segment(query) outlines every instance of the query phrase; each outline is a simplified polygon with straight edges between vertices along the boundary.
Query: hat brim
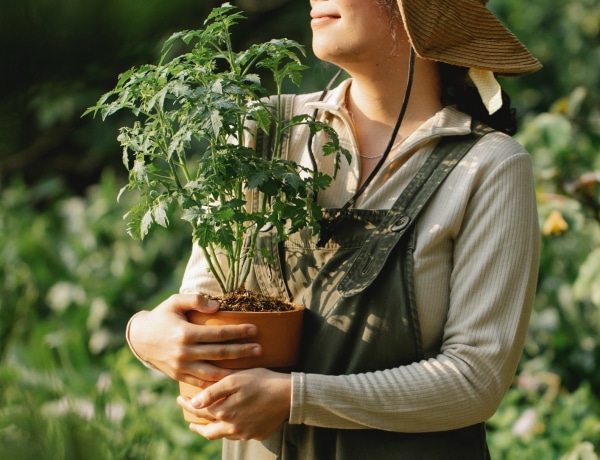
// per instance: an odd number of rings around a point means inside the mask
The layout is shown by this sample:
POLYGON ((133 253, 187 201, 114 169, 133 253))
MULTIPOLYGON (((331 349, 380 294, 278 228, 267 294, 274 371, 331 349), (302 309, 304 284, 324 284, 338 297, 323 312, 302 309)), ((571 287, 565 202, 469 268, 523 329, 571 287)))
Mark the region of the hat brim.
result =
POLYGON ((405 28, 415 52, 421 57, 463 67, 484 69, 503 75, 516 75, 538 71, 543 66, 510 31, 494 16, 480 0, 398 0, 405 28))

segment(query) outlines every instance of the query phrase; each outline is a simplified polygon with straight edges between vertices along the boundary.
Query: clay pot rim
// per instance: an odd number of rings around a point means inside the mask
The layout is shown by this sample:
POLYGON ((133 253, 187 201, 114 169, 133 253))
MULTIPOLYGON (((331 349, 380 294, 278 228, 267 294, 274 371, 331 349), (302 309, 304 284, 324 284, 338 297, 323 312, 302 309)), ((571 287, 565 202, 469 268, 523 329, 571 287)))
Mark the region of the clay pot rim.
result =
POLYGON ((210 316, 219 315, 229 316, 243 314, 259 316, 259 315, 276 314, 281 315, 288 314, 292 314, 306 309, 303 305, 291 304, 293 308, 292 310, 278 311, 253 311, 231 310, 218 310, 213 313, 206 313, 198 311, 192 311, 192 313, 198 313, 204 315, 210 316))

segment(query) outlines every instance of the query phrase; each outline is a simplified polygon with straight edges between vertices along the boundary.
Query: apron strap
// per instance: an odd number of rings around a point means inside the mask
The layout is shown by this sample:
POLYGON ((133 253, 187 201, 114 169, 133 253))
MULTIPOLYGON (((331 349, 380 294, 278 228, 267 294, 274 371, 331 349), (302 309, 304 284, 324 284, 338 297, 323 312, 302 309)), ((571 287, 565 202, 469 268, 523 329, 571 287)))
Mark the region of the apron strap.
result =
POLYGON ((472 147, 485 135, 494 130, 482 124, 475 123, 469 136, 451 137, 446 137, 442 139, 389 211, 378 227, 369 237, 355 256, 348 271, 339 283, 337 290, 344 297, 350 297, 361 292, 368 287, 379 274, 396 244, 413 225, 420 213, 447 176, 472 147))
MULTIPOLYGON (((290 298, 289 292, 285 284, 276 238, 258 238, 255 249, 253 263, 255 280, 261 292, 279 297, 290 298), (255 269, 264 264, 267 270, 255 269)), ((269 160, 272 155, 272 144, 274 136, 269 136, 261 130, 257 130, 255 147, 256 153, 269 160)), ((295 97, 295 94, 282 94, 281 103, 282 122, 287 123, 291 120, 295 97)), ((286 130, 282 136, 280 152, 275 153, 281 158, 288 158, 290 145, 290 130, 286 130)), ((255 188, 251 194, 251 211, 258 210, 263 195, 255 188)), ((277 97, 271 97, 269 102, 274 108, 277 104, 277 97)), ((269 133, 273 133, 275 128, 273 120, 269 133)), ((264 233, 271 230, 272 226, 260 230, 264 233)))

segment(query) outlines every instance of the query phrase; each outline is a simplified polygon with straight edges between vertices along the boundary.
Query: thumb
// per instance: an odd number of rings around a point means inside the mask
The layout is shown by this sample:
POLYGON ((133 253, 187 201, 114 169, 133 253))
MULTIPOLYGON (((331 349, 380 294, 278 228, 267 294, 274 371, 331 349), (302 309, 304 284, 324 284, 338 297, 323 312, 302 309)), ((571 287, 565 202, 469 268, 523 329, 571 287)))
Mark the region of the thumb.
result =
POLYGON ((194 308, 204 313, 213 313, 219 310, 220 304, 217 300, 212 297, 207 296, 203 295, 195 295, 196 299, 197 308, 194 308))
POLYGON ((218 301, 206 295, 200 294, 174 294, 165 301, 164 307, 173 311, 177 311, 184 314, 190 311, 199 311, 205 313, 214 313, 218 310, 220 305, 218 301))

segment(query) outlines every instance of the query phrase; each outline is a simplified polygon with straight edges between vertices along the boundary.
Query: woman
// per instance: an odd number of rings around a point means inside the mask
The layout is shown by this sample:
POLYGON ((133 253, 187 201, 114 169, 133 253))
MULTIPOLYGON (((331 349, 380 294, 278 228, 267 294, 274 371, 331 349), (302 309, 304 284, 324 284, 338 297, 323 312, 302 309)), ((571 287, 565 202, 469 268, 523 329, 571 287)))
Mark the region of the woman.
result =
MULTIPOLYGON (((190 310, 215 311, 219 306, 205 296, 219 293, 197 247, 193 252, 179 293, 152 310, 138 313, 130 322, 127 337, 136 356, 173 378, 205 388, 193 400, 177 399, 180 406, 214 422, 189 427, 208 439, 224 439, 224 459, 470 459, 489 458, 483 423, 495 412, 513 377, 522 348, 536 284, 539 234, 531 165, 527 152, 505 133, 514 132, 514 116, 493 74, 519 74, 538 70, 539 64, 478 0, 311 0, 314 53, 321 59, 341 67, 352 77, 328 93, 296 96, 293 113, 313 113, 332 124, 353 156, 327 191, 319 195, 319 202, 329 210, 325 236, 316 246, 301 234, 281 248, 284 265, 280 275, 292 299, 307 306, 301 364, 291 375, 258 368, 236 372, 210 365, 204 361, 261 354, 257 344, 222 344, 227 340, 253 336, 257 329, 251 325, 211 328, 188 324, 184 314, 190 310), (484 121, 498 130, 492 131, 477 121, 484 121)), ((320 140, 299 129, 292 133, 288 157, 311 166, 311 154, 321 170, 331 172, 331 159, 318 155, 320 140)))

